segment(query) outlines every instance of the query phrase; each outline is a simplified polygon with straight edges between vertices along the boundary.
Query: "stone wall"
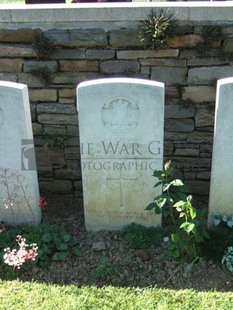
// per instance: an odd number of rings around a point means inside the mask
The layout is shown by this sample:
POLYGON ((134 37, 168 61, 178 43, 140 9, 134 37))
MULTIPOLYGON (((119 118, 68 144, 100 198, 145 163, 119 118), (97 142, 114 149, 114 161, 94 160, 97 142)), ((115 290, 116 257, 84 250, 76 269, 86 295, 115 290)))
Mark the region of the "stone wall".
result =
POLYGON ((211 164, 214 118, 216 79, 233 76, 233 7, 229 2, 202 4, 189 3, 131 4, 63 5, 31 6, 10 9, 4 6, 0 11, 0 79, 28 84, 29 91, 40 186, 42 192, 50 192, 78 196, 82 195, 77 114, 76 109, 76 86, 82 81, 106 77, 131 77, 163 81, 166 85, 165 148, 165 161, 171 159, 179 177, 190 187, 193 194, 208 195, 211 164), (176 36, 158 50, 152 50, 145 47, 138 37, 138 24, 153 11, 169 8, 169 13, 176 13, 176 17, 179 22, 176 36), (222 31, 222 37, 214 36, 216 26, 222 31))

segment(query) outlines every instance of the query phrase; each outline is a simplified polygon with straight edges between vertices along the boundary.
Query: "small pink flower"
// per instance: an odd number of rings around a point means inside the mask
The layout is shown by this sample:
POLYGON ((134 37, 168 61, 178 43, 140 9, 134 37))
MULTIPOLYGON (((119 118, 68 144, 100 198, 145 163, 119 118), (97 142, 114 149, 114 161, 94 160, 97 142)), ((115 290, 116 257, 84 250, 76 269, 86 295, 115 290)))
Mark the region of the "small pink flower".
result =
POLYGON ((45 210, 48 204, 47 199, 46 201, 45 197, 39 196, 39 206, 42 210, 43 212, 45 210))

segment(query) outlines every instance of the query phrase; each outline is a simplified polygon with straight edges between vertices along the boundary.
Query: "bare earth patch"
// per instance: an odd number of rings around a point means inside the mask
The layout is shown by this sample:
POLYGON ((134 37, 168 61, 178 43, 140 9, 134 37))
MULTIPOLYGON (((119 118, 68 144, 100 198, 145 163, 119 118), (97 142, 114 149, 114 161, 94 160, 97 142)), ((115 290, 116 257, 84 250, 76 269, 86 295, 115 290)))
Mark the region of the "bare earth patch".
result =
POLYGON ((179 289, 192 288, 199 291, 210 290, 229 291, 233 290, 233 275, 224 266, 212 262, 208 262, 201 258, 194 266, 191 273, 187 272, 186 267, 180 265, 174 260, 164 260, 163 255, 166 245, 162 243, 160 246, 153 246, 148 248, 147 252, 130 249, 125 241, 115 231, 107 232, 103 231, 99 232, 87 232, 84 227, 83 206, 82 199, 74 198, 48 198, 49 204, 43 219, 43 224, 57 223, 69 231, 74 237, 78 239, 81 250, 81 256, 64 261, 54 262, 50 265, 48 269, 42 269, 35 267, 31 270, 24 272, 19 278, 23 280, 35 280, 41 282, 64 284, 74 284, 79 286, 90 285, 103 286, 105 285, 139 287, 160 287, 179 289))

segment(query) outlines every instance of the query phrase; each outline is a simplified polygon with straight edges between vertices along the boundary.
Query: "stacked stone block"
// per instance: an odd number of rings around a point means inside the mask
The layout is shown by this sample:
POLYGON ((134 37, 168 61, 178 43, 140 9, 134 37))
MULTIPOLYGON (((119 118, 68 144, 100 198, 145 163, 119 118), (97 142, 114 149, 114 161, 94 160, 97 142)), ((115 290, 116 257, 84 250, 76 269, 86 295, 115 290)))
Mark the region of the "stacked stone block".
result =
POLYGON ((52 28, 47 30, 39 27, 35 29, 24 28, 22 23, 17 29, 0 29, 0 79, 27 84, 29 88, 30 101, 38 167, 40 189, 44 192, 61 193, 65 195, 82 196, 80 157, 80 148, 78 134, 78 119, 76 109, 76 87, 80 82, 105 77, 131 77, 155 80, 164 82, 166 86, 165 141, 165 161, 171 159, 178 176, 183 179, 190 188, 192 193, 198 195, 208 195, 212 152, 216 79, 233 76, 233 70, 231 54, 233 50, 232 25, 226 24, 219 25, 226 36, 223 40, 214 43, 204 56, 199 54, 197 46, 203 42, 202 27, 197 23, 190 26, 180 26, 177 35, 168 41, 167 45, 155 51, 145 47, 138 37, 138 25, 134 22, 126 28, 120 23, 116 24, 109 24, 103 28, 95 22, 95 26, 85 24, 85 28, 76 28, 74 23, 70 23, 66 29, 52 28), (43 39, 44 48, 38 52, 38 37, 43 39), (220 50, 225 54, 220 56, 220 50), (49 54, 46 49, 50 50, 49 54))

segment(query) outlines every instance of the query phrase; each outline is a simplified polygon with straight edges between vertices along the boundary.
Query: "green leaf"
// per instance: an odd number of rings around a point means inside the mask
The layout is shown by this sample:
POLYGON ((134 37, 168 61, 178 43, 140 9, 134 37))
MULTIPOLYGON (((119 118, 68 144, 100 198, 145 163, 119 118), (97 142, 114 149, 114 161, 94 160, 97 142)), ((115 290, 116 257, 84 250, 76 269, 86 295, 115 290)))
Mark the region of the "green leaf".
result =
POLYGON ((156 170, 153 172, 153 176, 159 179, 159 180, 163 179, 164 175, 164 172, 160 170, 156 170))
POLYGON ((59 260, 64 260, 70 256, 70 253, 68 251, 65 251, 61 252, 57 252, 53 255, 52 260, 56 261, 59 260))
POLYGON ((74 254, 76 256, 80 256, 81 255, 81 251, 79 247, 78 246, 73 248, 72 249, 72 254, 74 254))
POLYGON ((157 204, 155 202, 151 202, 145 209, 146 210, 151 210, 157 207, 157 204))
POLYGON ((50 242, 52 239, 52 234, 48 233, 44 233, 46 234, 43 234, 41 238, 42 242, 50 242))
POLYGON ((165 204, 167 200, 167 197, 163 195, 159 195, 155 198, 155 202, 159 208, 162 208, 165 204))
POLYGON ((155 187, 157 187, 163 184, 163 181, 161 181, 157 182, 154 186, 155 187))
POLYGON ((167 191, 171 185, 171 183, 165 183, 163 186, 163 192, 167 191))
POLYGON ((154 208, 155 214, 161 214, 162 213, 162 209, 158 206, 156 204, 155 210, 154 208))
POLYGON ((196 216, 196 212, 195 208, 191 207, 190 210, 190 215, 193 220, 196 216))
POLYGON ((61 243, 57 245, 57 249, 63 251, 68 249, 68 245, 65 243, 61 243))
POLYGON ((173 207, 178 208, 183 207, 184 206, 186 202, 181 200, 177 202, 173 205, 173 207))
POLYGON ((66 242, 68 242, 71 238, 71 236, 68 232, 64 231, 60 233, 61 238, 66 242))
POLYGON ((194 223, 186 222, 185 222, 179 226, 181 227, 179 228, 183 228, 188 234, 194 229, 195 225, 194 223))
POLYGON ((68 244, 68 245, 72 247, 73 246, 77 245, 78 244, 78 240, 72 237, 69 241, 68 244))
POLYGON ((182 181, 178 179, 176 179, 172 181, 171 184, 171 185, 176 186, 183 186, 184 185, 182 181))

